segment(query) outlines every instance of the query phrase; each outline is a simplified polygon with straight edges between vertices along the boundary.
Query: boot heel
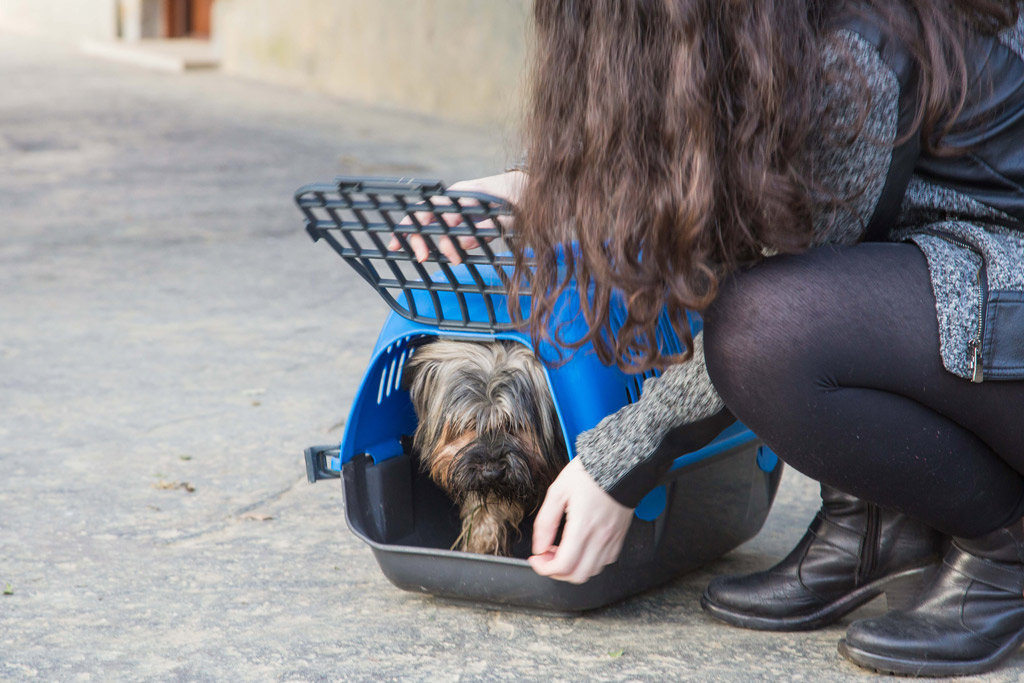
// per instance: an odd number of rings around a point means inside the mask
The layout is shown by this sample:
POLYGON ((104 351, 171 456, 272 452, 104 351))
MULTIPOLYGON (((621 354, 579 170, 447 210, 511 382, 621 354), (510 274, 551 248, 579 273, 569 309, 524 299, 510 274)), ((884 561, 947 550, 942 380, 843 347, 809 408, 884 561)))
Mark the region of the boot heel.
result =
POLYGON ((914 598, 921 588, 926 584, 937 566, 932 565, 905 572, 896 577, 884 587, 883 591, 886 597, 887 611, 907 609, 912 603, 914 598))

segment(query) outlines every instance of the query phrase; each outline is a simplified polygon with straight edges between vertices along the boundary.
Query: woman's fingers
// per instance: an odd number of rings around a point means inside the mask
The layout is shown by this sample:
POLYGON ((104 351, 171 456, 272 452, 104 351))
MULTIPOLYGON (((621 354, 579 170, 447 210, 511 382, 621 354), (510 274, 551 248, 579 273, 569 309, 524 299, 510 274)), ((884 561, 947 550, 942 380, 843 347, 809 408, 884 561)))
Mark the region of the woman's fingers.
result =
POLYGON ((581 529, 572 524, 570 515, 563 538, 567 537, 571 540, 579 539, 580 551, 575 553, 575 544, 570 545, 570 551, 563 558, 560 546, 551 561, 545 564, 545 569, 549 571, 548 576, 560 580, 580 584, 599 574, 608 565, 614 562, 618 558, 625 535, 620 526, 608 523, 596 526, 588 525, 586 529, 581 529))
POLYGON ((540 509, 536 515, 533 530, 532 549, 533 555, 539 555, 547 552, 554 547, 554 542, 566 507, 567 497, 557 479, 549 488, 540 509))
POLYGON ((569 509, 572 496, 578 494, 576 483, 580 466, 578 462, 566 466, 549 488, 544 501, 535 519, 533 539, 534 556, 528 560, 537 573, 544 576, 581 583, 591 577, 588 572, 601 550, 591 545, 591 526, 589 516, 582 514, 573 514, 569 509), (554 547, 554 540, 564 515, 565 519, 560 545, 554 547), (586 565, 580 562, 585 559, 586 565))
MULTIPOLYGON (((421 263, 429 257, 430 250, 425 239, 417 234, 405 234, 405 238, 411 249, 416 260, 421 263)), ((435 238, 435 243, 439 251, 450 261, 455 264, 461 263, 462 259, 454 243, 447 237, 435 238)), ((460 238, 459 243, 463 251, 478 245, 474 238, 460 238)), ((393 236, 386 247, 391 251, 398 251, 401 247, 400 240, 393 236)))
POLYGON ((531 565, 538 574, 564 580, 568 576, 573 575, 585 553, 588 540, 587 534, 571 516, 567 519, 561 543, 552 555, 542 554, 535 564, 531 561, 531 565))
POLYGON ((533 556, 529 558, 530 565, 538 574, 575 583, 583 583, 600 572, 619 557, 625 537, 633 518, 633 511, 618 502, 597 485, 578 459, 573 459, 559 474, 550 487, 535 521, 533 545, 533 556), (559 546, 554 546, 554 539, 563 514, 566 519, 559 546))
POLYGON ((438 249, 449 261, 457 265, 457 264, 461 263, 461 256, 453 241, 447 237, 441 237, 437 242, 438 249))
POLYGON ((620 543, 613 542, 609 544, 612 539, 602 537, 602 533, 588 533, 589 530, 572 523, 571 517, 567 522, 563 535, 563 543, 528 559, 531 566, 538 574, 555 579, 577 584, 582 584, 598 574, 618 557, 620 543))
MULTIPOLYGON (((405 240, 413 252, 414 258, 421 263, 426 260, 429 255, 429 250, 425 240, 420 235, 414 234, 404 234, 405 240)), ((395 252, 401 248, 401 242, 397 237, 393 236, 388 245, 388 249, 395 252)))
MULTIPOLYGON (((421 227, 441 223, 450 228, 463 224, 463 216, 457 212, 433 211, 415 211, 410 218, 408 214, 395 227, 396 233, 400 232, 404 235, 417 261, 422 262, 428 258, 430 251, 426 240, 415 232, 407 232, 400 229, 406 226, 415 231, 414 221, 421 227)), ((434 235, 433 240, 437 250, 451 262, 457 265, 463 261, 459 251, 460 247, 463 251, 481 246, 480 240, 474 236, 458 236, 458 247, 450 237, 442 235, 434 235)), ((430 206, 443 207, 450 206, 453 202, 449 197, 439 197, 428 200, 430 206)), ((488 219, 473 223, 477 228, 498 228, 494 220, 488 219)), ((401 249, 401 241, 393 235, 386 248, 392 252, 401 249)), ((463 199, 459 205, 463 207, 479 206, 479 202, 473 199, 463 199)), ((458 183, 448 189, 459 190, 458 183)))

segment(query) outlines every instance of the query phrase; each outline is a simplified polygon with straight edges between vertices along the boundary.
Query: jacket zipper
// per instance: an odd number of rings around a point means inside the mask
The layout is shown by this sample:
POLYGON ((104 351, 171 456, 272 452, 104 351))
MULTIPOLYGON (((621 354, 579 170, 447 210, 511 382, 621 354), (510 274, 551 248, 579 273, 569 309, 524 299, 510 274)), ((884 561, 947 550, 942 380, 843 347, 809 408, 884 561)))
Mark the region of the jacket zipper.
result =
POLYGON ((934 229, 930 229, 923 232, 965 249, 969 250, 978 256, 981 264, 977 272, 977 279, 979 286, 979 295, 977 303, 977 324, 976 335, 968 343, 968 350, 971 361, 971 382, 980 383, 984 381, 982 347, 986 309, 985 304, 987 296, 987 287, 986 266, 984 257, 976 247, 963 240, 934 229))

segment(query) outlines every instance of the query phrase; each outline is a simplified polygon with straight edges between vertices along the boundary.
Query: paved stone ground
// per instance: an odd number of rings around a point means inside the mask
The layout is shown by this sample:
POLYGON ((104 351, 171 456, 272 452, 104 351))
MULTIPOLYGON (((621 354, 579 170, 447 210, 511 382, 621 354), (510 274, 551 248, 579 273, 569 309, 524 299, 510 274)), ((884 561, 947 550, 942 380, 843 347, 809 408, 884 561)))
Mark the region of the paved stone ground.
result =
MULTIPOLYGON (((508 143, 500 131, 473 130, 207 74, 172 77, 87 59, 65 47, 0 34, 0 498, 0 584, 13 593, 0 597, 0 680, 611 680, 832 681, 869 678, 835 654, 843 624, 815 633, 769 635, 721 626, 700 613, 698 597, 710 575, 769 566, 796 541, 816 507, 813 485, 790 472, 763 534, 722 560, 656 591, 578 618, 562 619, 451 606, 391 587, 366 547, 346 530, 337 485, 306 485, 300 455, 307 444, 335 441, 385 312, 382 303, 325 247, 308 241, 290 199, 295 187, 342 172, 417 175, 455 180, 502 168, 508 143)), ((1005 670, 977 680, 1020 678, 1024 660, 1017 656, 1005 670)))

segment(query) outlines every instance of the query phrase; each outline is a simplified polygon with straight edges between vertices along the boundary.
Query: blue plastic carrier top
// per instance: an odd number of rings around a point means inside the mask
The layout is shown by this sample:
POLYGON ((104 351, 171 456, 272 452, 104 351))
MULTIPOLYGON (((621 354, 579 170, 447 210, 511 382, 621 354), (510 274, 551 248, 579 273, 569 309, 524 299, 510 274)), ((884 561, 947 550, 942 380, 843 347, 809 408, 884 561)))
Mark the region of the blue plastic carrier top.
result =
MULTIPOLYGON (((511 275, 512 257, 492 250, 486 241, 502 237, 499 221, 509 214, 507 206, 493 197, 472 193, 447 192, 440 183, 378 179, 342 178, 332 185, 313 185, 300 189, 295 199, 306 217, 306 228, 314 240, 325 239, 392 307, 374 348, 370 364, 355 397, 339 450, 337 469, 357 455, 366 454, 378 462, 404 453, 400 437, 413 434, 417 420, 407 393, 401 386, 404 365, 424 336, 475 341, 510 340, 524 344, 544 360, 558 357, 554 348, 534 348, 529 335, 511 324, 504 287, 511 275), (478 253, 460 251, 464 264, 454 267, 438 251, 434 240, 440 236, 476 236, 482 245, 478 253), (421 234, 431 253, 425 264, 417 263, 403 231, 421 234), (401 248, 392 252, 384 246, 404 218, 407 223, 397 232, 401 248), (459 225, 449 227, 446 223, 457 213, 459 225), (417 215, 430 214, 431 222, 417 219, 417 215)), ((657 370, 637 375, 601 363, 591 345, 581 347, 563 364, 545 365, 545 373, 570 458, 578 435, 641 396, 644 380, 657 375, 657 370)), ((704 448, 677 458, 673 470, 755 439, 741 423, 735 423, 704 448)), ((587 328, 580 314, 578 291, 566 290, 555 309, 563 339, 580 339, 587 328)), ((679 353, 684 350, 666 314, 662 315, 657 338, 663 354, 679 353)), ((653 520, 664 506, 664 490, 654 490, 637 506, 638 517, 653 520)), ((622 299, 613 300, 610 316, 614 330, 626 319, 622 299)), ((689 314, 691 329, 696 335, 703 325, 699 315, 689 314)), ((774 468, 774 456, 767 455, 758 462, 766 472, 774 468)), ((529 310, 528 289, 520 303, 523 311, 529 310)))

